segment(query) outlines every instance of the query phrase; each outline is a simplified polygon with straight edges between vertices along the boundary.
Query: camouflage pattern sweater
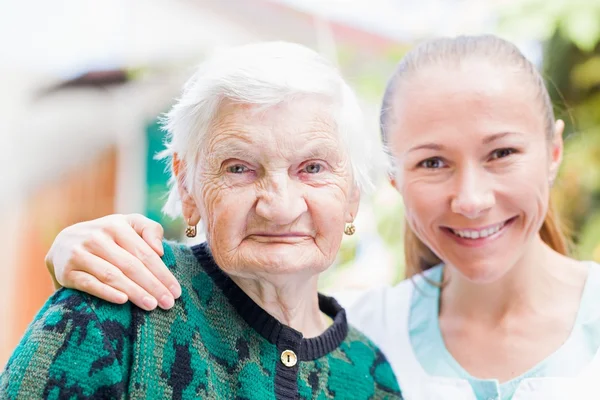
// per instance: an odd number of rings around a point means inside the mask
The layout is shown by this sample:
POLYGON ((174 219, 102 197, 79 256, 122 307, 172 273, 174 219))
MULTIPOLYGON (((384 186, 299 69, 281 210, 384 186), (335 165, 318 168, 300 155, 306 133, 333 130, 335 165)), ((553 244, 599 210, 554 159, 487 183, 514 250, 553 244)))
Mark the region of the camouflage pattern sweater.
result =
POLYGON ((319 295, 320 309, 333 319, 333 324, 319 337, 305 339, 300 332, 280 323, 251 300, 214 262, 205 244, 194 247, 165 243, 164 261, 181 283, 183 294, 170 311, 159 310, 146 312, 131 304, 115 305, 74 290, 61 289, 50 298, 29 327, 0 377, 0 399, 198 399, 401 399, 399 388, 391 368, 382 353, 362 334, 347 325, 345 312, 334 299, 319 295))

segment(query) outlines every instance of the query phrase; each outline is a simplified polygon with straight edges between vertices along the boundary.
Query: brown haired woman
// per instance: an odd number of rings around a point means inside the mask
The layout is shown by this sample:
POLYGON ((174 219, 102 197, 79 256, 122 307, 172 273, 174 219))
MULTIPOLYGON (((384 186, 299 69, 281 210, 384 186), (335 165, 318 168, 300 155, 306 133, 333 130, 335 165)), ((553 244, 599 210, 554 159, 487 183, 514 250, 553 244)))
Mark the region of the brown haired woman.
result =
MULTIPOLYGON (((566 245, 550 203, 550 192, 561 161, 563 122, 554 118, 551 101, 541 76, 514 45, 491 35, 432 40, 412 50, 400 63, 388 85, 384 98, 381 121, 382 133, 391 161, 390 181, 404 198, 406 214, 405 256, 412 279, 391 288, 369 292, 349 307, 349 319, 380 346, 392 364, 406 399, 599 399, 600 392, 592 380, 600 375, 600 307, 600 265, 568 258, 566 245)), ((47 259, 61 284, 80 289, 90 265, 78 262, 69 254, 100 230, 144 237, 149 244, 162 233, 151 234, 156 226, 144 219, 134 229, 129 224, 109 219, 69 229, 55 243, 47 259)), ((143 294, 151 294, 158 300, 175 282, 157 265, 147 261, 145 266, 121 276, 118 283, 99 284, 93 294, 117 301, 114 287, 124 288, 119 295, 140 304, 143 294), (126 288, 133 287, 136 281, 148 292, 126 288), (161 280, 165 286, 146 283, 161 280)), ((124 258, 114 265, 128 265, 124 258)), ((151 248, 137 249, 142 255, 151 248)))

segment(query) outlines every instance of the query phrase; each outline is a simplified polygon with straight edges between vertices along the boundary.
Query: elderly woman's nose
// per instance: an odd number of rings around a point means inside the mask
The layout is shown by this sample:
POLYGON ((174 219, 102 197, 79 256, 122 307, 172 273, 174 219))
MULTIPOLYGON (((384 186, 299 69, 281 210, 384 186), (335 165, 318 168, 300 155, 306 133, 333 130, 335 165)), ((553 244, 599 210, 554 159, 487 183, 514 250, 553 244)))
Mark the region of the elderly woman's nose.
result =
POLYGON ((493 206, 495 202, 493 191, 491 188, 491 183, 490 178, 474 170, 468 170, 456 175, 454 189, 451 201, 451 208, 452 212, 462 215, 470 219, 475 219, 479 217, 493 206))
POLYGON ((261 191, 260 191, 256 208, 256 213, 260 216, 276 224, 281 225, 292 223, 301 215, 307 211, 307 204, 301 192, 291 180, 286 176, 277 176, 269 178, 261 191))

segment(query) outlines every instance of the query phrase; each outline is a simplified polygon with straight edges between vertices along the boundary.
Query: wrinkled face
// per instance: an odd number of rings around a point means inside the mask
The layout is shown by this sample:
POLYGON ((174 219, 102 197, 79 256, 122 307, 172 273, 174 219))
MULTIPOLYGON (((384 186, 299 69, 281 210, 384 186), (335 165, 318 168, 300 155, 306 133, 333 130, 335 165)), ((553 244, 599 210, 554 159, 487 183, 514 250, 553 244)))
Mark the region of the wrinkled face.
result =
POLYGON ((544 113, 532 87, 517 73, 502 71, 484 61, 476 61, 456 69, 428 68, 398 88, 389 132, 390 147, 397 163, 397 173, 394 183, 404 198, 407 221, 419 238, 446 263, 454 267, 468 279, 479 282, 491 282, 502 276, 537 243, 538 233, 548 208, 550 183, 559 165, 562 151, 562 122, 557 122, 554 142, 549 141, 544 124, 544 113))
POLYGON ((246 277, 268 274, 305 273, 310 276, 320 272, 332 265, 340 245, 345 223, 353 220, 358 208, 359 194, 353 185, 349 160, 337 132, 329 103, 320 98, 304 97, 264 110, 251 106, 224 102, 205 142, 192 194, 183 189, 184 213, 201 216, 206 227, 208 241, 217 264, 229 274, 246 277))

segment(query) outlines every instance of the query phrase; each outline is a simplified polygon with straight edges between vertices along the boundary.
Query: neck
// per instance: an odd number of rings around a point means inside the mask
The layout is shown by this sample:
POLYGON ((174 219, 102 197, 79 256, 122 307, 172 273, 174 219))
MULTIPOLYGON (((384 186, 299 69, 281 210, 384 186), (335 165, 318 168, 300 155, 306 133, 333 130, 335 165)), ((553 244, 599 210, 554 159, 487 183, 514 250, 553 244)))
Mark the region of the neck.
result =
POLYGON ((488 283, 477 283, 470 281, 460 274, 456 268, 449 266, 445 271, 445 280, 448 284, 443 288, 441 296, 440 315, 469 319, 476 319, 484 324, 496 325, 509 316, 527 316, 539 310, 545 310, 557 302, 566 291, 582 290, 588 270, 572 260, 555 252, 537 236, 523 255, 510 269, 506 274, 496 281, 488 283))
POLYGON ((319 306, 317 286, 318 276, 314 275, 308 279, 304 276, 284 276, 274 276, 246 277, 230 276, 233 281, 257 304, 280 322, 302 333, 305 338, 315 337, 320 335, 327 329, 328 325, 326 318, 321 312, 319 306))

